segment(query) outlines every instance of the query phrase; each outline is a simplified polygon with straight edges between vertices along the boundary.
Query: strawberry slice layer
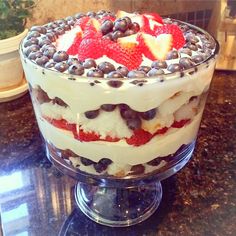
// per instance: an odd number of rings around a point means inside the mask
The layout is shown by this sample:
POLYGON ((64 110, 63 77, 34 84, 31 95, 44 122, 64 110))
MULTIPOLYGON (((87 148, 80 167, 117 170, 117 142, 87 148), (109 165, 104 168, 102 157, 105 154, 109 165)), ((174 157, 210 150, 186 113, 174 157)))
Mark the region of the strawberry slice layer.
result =
POLYGON ((70 55, 74 55, 78 54, 78 49, 82 41, 82 32, 78 32, 80 33, 77 33, 75 38, 71 46, 67 49, 67 53, 70 55))
MULTIPOLYGON (((74 134, 74 138, 75 138, 82 142, 100 141, 113 142, 117 142, 121 140, 120 138, 113 137, 109 136, 109 135, 104 138, 101 138, 101 135, 98 134, 93 131, 89 132, 86 132, 82 129, 77 130, 76 124, 71 124, 66 121, 66 120, 62 119, 60 120, 52 119, 48 117, 44 117, 44 120, 45 119, 54 126, 61 129, 70 131, 74 134)), ((151 140, 154 137, 158 135, 162 135, 166 133, 169 129, 170 128, 164 127, 160 129, 159 129, 153 134, 149 133, 149 132, 142 129, 135 130, 133 134, 130 138, 125 139, 127 144, 135 146, 140 146, 145 144, 151 140)), ((186 120, 176 121, 173 123, 171 127, 176 128, 181 128, 191 121, 187 118, 186 120)))

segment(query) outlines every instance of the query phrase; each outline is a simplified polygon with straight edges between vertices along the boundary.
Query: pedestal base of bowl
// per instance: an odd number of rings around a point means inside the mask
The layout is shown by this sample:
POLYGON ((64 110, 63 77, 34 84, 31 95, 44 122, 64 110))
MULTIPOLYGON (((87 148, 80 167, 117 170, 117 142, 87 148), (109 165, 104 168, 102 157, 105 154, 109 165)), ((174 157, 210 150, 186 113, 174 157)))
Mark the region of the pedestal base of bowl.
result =
POLYGON ((100 224, 112 227, 124 227, 136 224, 141 222, 147 219, 155 212, 159 205, 162 197, 162 188, 160 182, 155 182, 150 184, 142 186, 129 188, 120 188, 102 187, 90 185, 82 183, 78 183, 75 188, 75 198, 78 205, 81 211, 88 217, 92 220, 100 224))

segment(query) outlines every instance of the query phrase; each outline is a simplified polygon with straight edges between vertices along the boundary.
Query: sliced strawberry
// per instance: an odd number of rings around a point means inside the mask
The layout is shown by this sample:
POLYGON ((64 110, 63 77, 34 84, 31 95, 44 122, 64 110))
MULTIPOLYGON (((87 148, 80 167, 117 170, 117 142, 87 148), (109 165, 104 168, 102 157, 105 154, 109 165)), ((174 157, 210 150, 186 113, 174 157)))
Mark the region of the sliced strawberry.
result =
POLYGON ((106 136, 105 139, 100 139, 101 141, 114 142, 120 141, 120 139, 115 137, 114 138, 109 136, 106 136))
POLYGON ((163 20, 159 14, 155 13, 144 13, 146 14, 142 14, 149 19, 150 19, 159 23, 161 23, 158 25, 162 25, 163 24, 163 20))
POLYGON ((172 38, 171 34, 163 34, 156 37, 153 36, 145 33, 139 33, 137 40, 139 41, 140 48, 143 54, 147 57, 152 60, 163 60, 165 59, 167 54, 170 50, 172 46, 172 38))
POLYGON ((138 129, 140 130, 135 130, 133 135, 129 138, 126 139, 126 142, 130 145, 136 146, 140 146, 150 141, 152 137, 152 134, 142 129, 138 129))
POLYGON ((76 124, 71 124, 66 121, 67 120, 62 119, 60 120, 52 119, 48 117, 44 117, 44 119, 45 119, 54 126, 58 128, 74 132, 76 129, 76 124))
POLYGON ((163 34, 171 34, 173 37, 173 43, 172 47, 176 49, 182 48, 183 47, 185 43, 185 39, 181 30, 177 25, 173 24, 168 24, 166 25, 165 25, 158 27, 155 28, 155 35, 157 36, 163 34))
POLYGON ((75 24, 75 25, 79 25, 83 31, 85 29, 86 25, 91 18, 87 16, 85 16, 83 17, 78 20, 77 21, 75 24))
POLYGON ((135 69, 140 66, 140 65, 142 61, 142 54, 138 45, 138 43, 136 39, 137 35, 135 34, 133 35, 117 39, 117 43, 113 43, 109 45, 108 49, 107 56, 117 62, 125 66, 130 70, 135 69))
POLYGON ((78 52, 78 59, 83 61, 84 60, 88 58, 96 59, 102 57, 103 55, 107 55, 107 52, 110 44, 114 44, 113 43, 111 40, 99 38, 87 38, 83 39, 79 47, 78 52))
POLYGON ((164 127, 158 130, 154 133, 154 136, 157 135, 165 134, 168 130, 168 128, 166 127, 164 127))
POLYGON ((100 136, 100 135, 92 131, 93 132, 85 132, 81 129, 80 128, 78 135, 77 133, 77 137, 75 137, 81 141, 89 142, 90 141, 95 141, 99 140, 100 136))
POLYGON ((82 41, 82 34, 83 36, 82 32, 78 32, 76 35, 76 36, 71 46, 67 49, 67 53, 70 55, 76 55, 78 53, 78 49, 82 41))
POLYGON ((184 119, 186 120, 174 121, 174 123, 172 125, 173 128, 181 128, 185 125, 191 120, 189 119, 184 119))

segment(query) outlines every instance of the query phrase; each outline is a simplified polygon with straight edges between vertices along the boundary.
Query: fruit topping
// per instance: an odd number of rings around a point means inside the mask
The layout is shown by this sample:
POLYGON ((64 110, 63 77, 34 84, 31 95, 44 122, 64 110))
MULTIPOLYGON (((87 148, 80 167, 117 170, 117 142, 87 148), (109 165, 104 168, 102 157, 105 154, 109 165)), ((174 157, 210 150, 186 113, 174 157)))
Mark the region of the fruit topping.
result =
POLYGON ((139 46, 145 56, 152 60, 163 60, 166 58, 167 54, 171 48, 172 46, 172 35, 170 34, 162 34, 156 37, 145 33, 140 33, 138 36, 138 40, 140 44, 139 46))
POLYGON ((156 28, 155 35, 157 36, 163 34, 171 34, 173 38, 173 42, 172 47, 176 49, 179 49, 184 46, 185 42, 185 40, 183 34, 181 30, 177 25, 173 24, 167 24, 156 28))

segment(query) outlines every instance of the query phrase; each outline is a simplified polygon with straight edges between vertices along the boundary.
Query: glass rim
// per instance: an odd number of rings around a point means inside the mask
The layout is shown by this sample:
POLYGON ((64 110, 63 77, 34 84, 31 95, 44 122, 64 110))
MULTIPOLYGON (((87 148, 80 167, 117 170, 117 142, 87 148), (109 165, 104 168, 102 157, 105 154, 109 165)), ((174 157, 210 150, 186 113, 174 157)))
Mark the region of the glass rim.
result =
POLYGON ((199 32, 200 32, 214 40, 215 44, 214 52, 207 58, 202 61, 202 62, 195 65, 188 69, 183 69, 180 71, 172 72, 155 76, 151 77, 128 78, 105 78, 89 77, 85 75, 74 75, 67 73, 62 72, 55 70, 50 69, 52 68, 46 68, 40 65, 36 64, 36 62, 31 60, 26 56, 24 55, 23 50, 23 42, 27 36, 27 34, 21 41, 19 47, 19 51, 23 58, 25 60, 38 68, 42 69, 43 72, 47 71, 47 73, 49 73, 53 75, 57 75, 59 77, 67 77, 69 81, 70 80, 71 80, 76 83, 86 82, 90 82, 93 80, 107 81, 112 80, 119 81, 128 82, 136 80, 144 80, 151 81, 159 79, 166 79, 169 81, 174 81, 180 77, 184 77, 180 75, 187 73, 185 74, 188 74, 194 72, 202 67, 207 64, 208 65, 211 60, 215 59, 219 52, 220 47, 219 43, 214 36, 213 36, 205 30, 199 27, 183 21, 170 18, 162 18, 164 19, 170 19, 188 26, 193 29, 194 29, 199 32))

